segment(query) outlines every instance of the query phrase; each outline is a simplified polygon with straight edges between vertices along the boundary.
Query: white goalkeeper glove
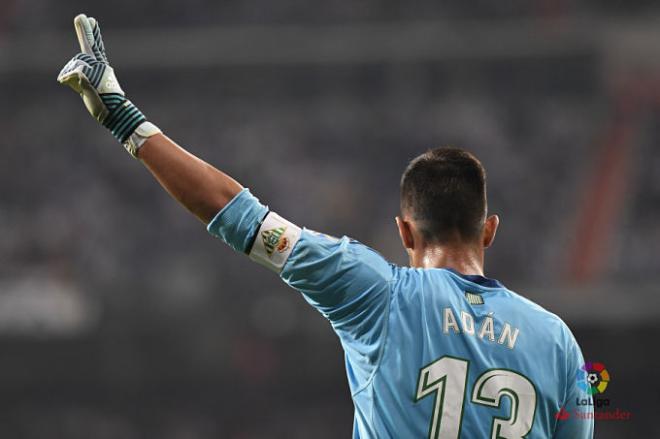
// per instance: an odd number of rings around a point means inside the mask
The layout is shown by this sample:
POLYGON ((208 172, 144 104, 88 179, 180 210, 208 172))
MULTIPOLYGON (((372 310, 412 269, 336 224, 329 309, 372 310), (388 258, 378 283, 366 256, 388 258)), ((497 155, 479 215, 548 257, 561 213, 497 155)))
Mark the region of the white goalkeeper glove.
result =
POLYGON ((109 65, 101 35, 98 22, 93 18, 81 14, 74 18, 74 25, 81 51, 66 64, 58 76, 58 82, 67 85, 80 94, 90 114, 104 126, 110 130, 115 138, 120 141, 131 155, 137 158, 137 152, 147 138, 161 132, 156 126, 146 120, 146 118, 134 104, 126 98, 124 92, 117 81, 113 68, 109 65))

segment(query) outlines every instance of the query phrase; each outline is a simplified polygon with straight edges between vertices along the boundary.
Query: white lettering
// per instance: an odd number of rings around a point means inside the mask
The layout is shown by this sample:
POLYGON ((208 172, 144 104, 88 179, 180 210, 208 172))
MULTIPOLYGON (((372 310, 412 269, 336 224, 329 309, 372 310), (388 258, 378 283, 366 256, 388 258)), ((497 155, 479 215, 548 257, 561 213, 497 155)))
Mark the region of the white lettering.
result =
POLYGON ((509 323, 505 323, 502 332, 498 341, 499 344, 504 344, 506 339, 508 349, 513 349, 515 345, 519 332, 519 328, 514 328, 513 333, 509 323))
POLYGON ((459 327, 455 317, 451 309, 452 308, 444 308, 444 315, 443 332, 447 334, 450 327, 456 334, 460 333, 459 327))
POLYGON ((492 316, 487 316, 483 321, 478 336, 482 339, 487 335, 489 341, 493 342, 495 341, 494 328, 494 324, 492 316))
POLYGON ((474 320, 471 314, 468 313, 464 311, 461 311, 461 321, 463 330, 466 334, 470 335, 474 335, 475 331, 474 326, 474 320))
POLYGON ((449 307, 443 308, 443 320, 442 329, 444 334, 462 334, 470 336, 477 337, 483 341, 487 341, 505 346, 510 349, 514 349, 520 332, 518 328, 514 327, 509 323, 503 321, 502 331, 498 334, 495 333, 495 320, 492 312, 482 319, 475 322, 475 318, 471 313, 461 310, 460 313, 460 322, 453 310, 449 307), (475 326, 478 326, 478 332, 475 332, 475 326))

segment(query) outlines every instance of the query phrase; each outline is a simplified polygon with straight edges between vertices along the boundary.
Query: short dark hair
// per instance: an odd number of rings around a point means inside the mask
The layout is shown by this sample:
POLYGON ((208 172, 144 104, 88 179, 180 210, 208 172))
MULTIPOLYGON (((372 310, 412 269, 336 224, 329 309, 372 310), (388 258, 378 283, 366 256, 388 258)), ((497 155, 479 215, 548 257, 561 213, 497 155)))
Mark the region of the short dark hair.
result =
POLYGON ((486 190, 486 172, 480 161, 472 154, 460 148, 442 147, 430 150, 412 160, 404 172, 401 181, 401 212, 412 217, 426 241, 444 244, 474 242, 480 237, 487 209, 486 190))

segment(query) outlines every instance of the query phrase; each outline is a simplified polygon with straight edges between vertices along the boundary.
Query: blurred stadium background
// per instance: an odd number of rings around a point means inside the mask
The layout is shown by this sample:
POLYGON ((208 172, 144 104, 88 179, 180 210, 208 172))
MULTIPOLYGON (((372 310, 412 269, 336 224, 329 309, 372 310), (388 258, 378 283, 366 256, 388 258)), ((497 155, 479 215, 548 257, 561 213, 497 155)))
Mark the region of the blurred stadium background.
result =
POLYGON ((562 316, 574 330, 588 360, 604 362, 613 378, 605 395, 611 407, 632 411, 632 421, 596 422, 596 438, 660 437, 658 368, 660 257, 660 3, 652 1, 420 1, 334 0, 312 3, 295 0, 83 1, 2 0, 0 8, 0 438, 165 438, 342 438, 351 435, 352 412, 340 347, 327 322, 273 276, 209 237, 202 226, 166 196, 149 176, 88 115, 73 95, 54 81, 59 69, 77 50, 71 20, 80 11, 100 19, 110 58, 127 93, 169 135, 243 182, 279 213, 303 225, 332 234, 355 236, 396 262, 405 263, 393 222, 398 209, 398 179, 407 161, 428 147, 451 144, 474 150, 490 173, 490 208, 504 220, 487 262, 487 273, 562 316))

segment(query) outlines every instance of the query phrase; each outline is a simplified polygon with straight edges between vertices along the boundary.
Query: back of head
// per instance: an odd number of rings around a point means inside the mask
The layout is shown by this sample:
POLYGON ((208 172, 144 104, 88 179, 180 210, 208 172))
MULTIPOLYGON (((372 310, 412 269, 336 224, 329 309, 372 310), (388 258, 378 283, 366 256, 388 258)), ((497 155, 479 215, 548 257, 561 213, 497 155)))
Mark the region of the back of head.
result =
POLYGON ((458 148, 443 147, 430 150, 411 161, 403 174, 401 182, 401 209, 403 216, 412 219, 426 241, 439 244, 459 244, 476 242, 480 239, 487 211, 486 190, 486 176, 484 168, 478 159, 470 153, 458 148))

